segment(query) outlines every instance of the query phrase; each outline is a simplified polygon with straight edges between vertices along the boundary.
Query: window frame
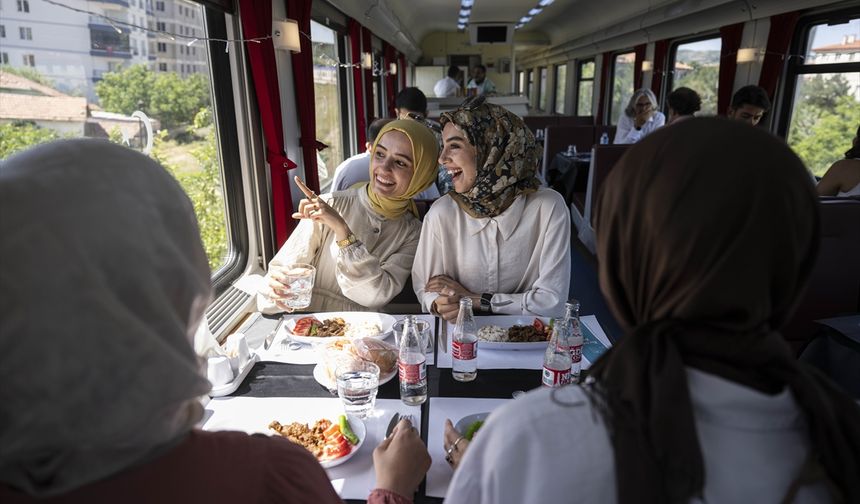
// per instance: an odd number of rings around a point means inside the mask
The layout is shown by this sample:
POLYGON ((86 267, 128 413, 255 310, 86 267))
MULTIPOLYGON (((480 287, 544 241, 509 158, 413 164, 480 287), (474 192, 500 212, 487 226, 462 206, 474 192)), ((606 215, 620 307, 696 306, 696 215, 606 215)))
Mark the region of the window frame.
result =
POLYGON ((802 17, 798 22, 793 35, 789 58, 783 75, 781 75, 777 105, 772 108, 779 116, 775 118, 776 128, 776 134, 787 141, 787 137, 794 109, 794 98, 800 76, 813 74, 860 72, 860 61, 817 64, 803 64, 804 54, 800 55, 808 45, 812 27, 819 24, 831 25, 840 24, 835 21, 850 20, 859 17, 856 9, 843 9, 802 17))
POLYGON ((592 99, 590 116, 594 116, 594 86, 596 70, 596 60, 595 56, 590 58, 576 61, 576 81, 573 104, 574 102, 573 112, 576 117, 586 117, 580 113, 580 103, 579 98, 582 82, 592 82, 592 99), (593 64, 592 76, 589 78, 583 78, 583 67, 589 63, 593 64))
MULTIPOLYGON (((668 95, 672 92, 675 79, 675 65, 677 58, 677 52, 680 45, 698 42, 706 40, 719 39, 722 46, 722 36, 719 31, 714 31, 703 34, 698 34, 694 36, 675 39, 671 41, 666 58, 667 64, 667 68, 666 79, 661 83, 660 103, 658 103, 658 109, 662 111, 668 118, 668 95)), ((718 69, 718 80, 717 82, 719 86, 719 66, 718 69)), ((719 65, 722 66, 722 58, 719 65)), ((718 109, 716 115, 720 115, 718 109)))
MULTIPOLYGON (((612 106, 613 104, 613 94, 616 75, 616 63, 618 56, 626 54, 634 54, 633 69, 634 83, 632 92, 635 92, 635 48, 630 48, 628 49, 612 52, 610 57, 611 67, 608 82, 606 106, 606 124, 612 126, 616 126, 618 122, 613 122, 612 106)), ((620 106, 627 107, 623 102, 620 106)))

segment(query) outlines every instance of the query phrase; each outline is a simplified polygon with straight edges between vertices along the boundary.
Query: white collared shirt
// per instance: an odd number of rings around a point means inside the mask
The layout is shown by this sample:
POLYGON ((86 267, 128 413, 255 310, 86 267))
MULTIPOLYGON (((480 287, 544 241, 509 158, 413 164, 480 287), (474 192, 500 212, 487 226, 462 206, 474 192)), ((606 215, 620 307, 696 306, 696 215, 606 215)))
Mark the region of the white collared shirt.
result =
POLYGON ((474 218, 465 213, 452 198, 446 195, 435 202, 426 215, 412 272, 413 287, 424 310, 429 312, 430 307, 439 294, 423 290, 430 277, 445 274, 456 280, 465 288, 476 293, 492 293, 493 312, 505 314, 531 314, 541 316, 561 316, 569 293, 570 275, 570 220, 567 207, 561 195, 550 189, 541 186, 537 191, 517 198, 512 205, 499 216, 492 218, 474 218))
POLYGON ((445 97, 456 96, 461 87, 458 82, 450 77, 446 76, 438 81, 434 86, 434 93, 436 97, 445 97))
POLYGON ((613 144, 631 144, 637 142, 658 128, 665 124, 665 116, 660 112, 655 112, 643 125, 639 130, 635 129, 633 118, 628 117, 625 113, 622 113, 617 126, 616 134, 613 144))

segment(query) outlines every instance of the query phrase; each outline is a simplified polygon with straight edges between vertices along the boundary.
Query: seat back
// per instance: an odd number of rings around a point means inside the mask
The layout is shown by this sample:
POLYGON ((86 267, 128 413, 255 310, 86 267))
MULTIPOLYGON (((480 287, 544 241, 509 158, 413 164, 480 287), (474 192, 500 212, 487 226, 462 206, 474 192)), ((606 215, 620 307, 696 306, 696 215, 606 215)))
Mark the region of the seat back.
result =
POLYGON ((820 203, 821 229, 821 243, 818 256, 805 292, 792 319, 781 331, 796 351, 801 351, 816 331, 815 320, 860 312, 860 198, 822 198, 820 203))
POLYGON ((592 150, 592 154, 586 200, 586 212, 588 212, 587 219, 593 229, 594 225, 593 217, 597 194, 606 178, 611 170, 626 151, 629 145, 595 145, 592 150))
POLYGON ((550 126, 554 126, 558 124, 558 116, 551 116, 524 116, 523 120, 526 126, 534 133, 539 129, 544 129, 550 126))
POLYGON ((558 126, 594 126, 594 116, 559 116, 558 121, 558 126))
POLYGON ((545 176, 553 159, 557 154, 566 150, 569 145, 574 144, 579 152, 586 152, 591 149, 593 142, 593 126, 549 126, 546 130, 546 134, 544 141, 542 172, 545 176))

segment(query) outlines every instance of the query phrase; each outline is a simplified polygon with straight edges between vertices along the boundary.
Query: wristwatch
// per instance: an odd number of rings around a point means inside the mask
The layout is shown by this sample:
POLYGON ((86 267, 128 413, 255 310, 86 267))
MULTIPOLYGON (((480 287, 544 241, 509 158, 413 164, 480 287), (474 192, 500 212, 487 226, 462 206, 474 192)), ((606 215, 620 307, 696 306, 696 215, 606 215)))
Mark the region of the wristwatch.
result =
POLYGON ((336 242, 339 248, 344 248, 352 244, 357 242, 357 240, 356 236, 352 233, 351 233, 344 239, 336 242))
POLYGON ((482 311, 489 312, 491 311, 491 302, 493 295, 492 293, 481 293, 480 307, 482 311))

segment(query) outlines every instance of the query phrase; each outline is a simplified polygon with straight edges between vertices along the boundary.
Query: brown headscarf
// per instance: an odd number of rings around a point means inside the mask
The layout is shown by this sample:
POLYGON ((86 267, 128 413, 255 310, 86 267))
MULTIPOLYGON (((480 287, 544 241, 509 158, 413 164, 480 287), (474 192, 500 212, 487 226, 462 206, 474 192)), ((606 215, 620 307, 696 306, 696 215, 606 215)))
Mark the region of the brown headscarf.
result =
POLYGON ((448 193, 464 211, 475 218, 494 217, 505 211, 519 195, 536 191, 540 184, 535 174, 542 155, 533 135, 519 116, 498 105, 486 103, 482 95, 468 100, 456 110, 442 114, 440 120, 442 127, 450 121, 467 135, 469 142, 476 147, 477 155, 476 163, 477 177, 474 185, 467 193, 460 194, 452 191, 448 193))
POLYGON ((611 172, 599 200, 596 226, 601 288, 614 313, 629 334, 591 368, 597 394, 605 403, 616 462, 619 503, 681 503, 702 495, 705 475, 684 368, 690 366, 772 395, 788 387, 807 418, 812 452, 803 472, 784 496, 790 501, 799 486, 817 480, 829 485, 836 501, 860 503, 860 407, 815 370, 796 361, 777 330, 787 321, 811 272, 819 241, 817 200, 803 164, 782 141, 762 131, 737 122, 717 119, 691 119, 671 128, 662 129, 631 147, 611 172))

